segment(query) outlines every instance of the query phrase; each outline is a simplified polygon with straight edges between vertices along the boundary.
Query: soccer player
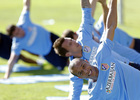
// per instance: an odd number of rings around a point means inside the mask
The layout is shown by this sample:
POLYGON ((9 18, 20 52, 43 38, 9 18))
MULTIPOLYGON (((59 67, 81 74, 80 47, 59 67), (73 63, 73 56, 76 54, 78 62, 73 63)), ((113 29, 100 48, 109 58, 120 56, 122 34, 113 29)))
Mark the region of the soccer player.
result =
POLYGON ((13 66, 18 58, 21 50, 26 50, 35 54, 43 56, 45 59, 60 70, 63 70, 66 65, 67 65, 68 57, 61 57, 56 54, 55 53, 53 47, 52 48, 53 42, 59 37, 54 34, 48 31, 42 27, 38 25, 31 22, 30 17, 30 0, 23 0, 24 2, 24 4, 23 9, 18 22, 17 25, 9 25, 7 29, 8 34, 13 37, 12 50, 10 57, 8 61, 8 68, 7 72, 6 72, 4 77, 5 79, 9 78, 10 74, 12 71, 13 66))
MULTIPOLYGON (((128 59, 132 62, 140 64, 140 54, 134 50, 126 46, 122 45, 123 43, 124 45, 127 41, 127 44, 129 40, 125 34, 121 32, 120 31, 117 27, 115 30, 115 34, 116 33, 113 40, 114 41, 114 45, 115 45, 113 49, 113 51, 114 51, 120 55, 128 59), (124 43, 123 42, 124 40, 124 43)), ((77 40, 77 37, 78 39, 80 29, 76 32, 73 31, 69 29, 68 29, 63 32, 62 37, 69 37, 75 40, 77 40)), ((101 36, 98 36, 98 32, 96 31, 94 27, 92 29, 92 34, 93 40, 94 40, 98 43, 100 43, 101 36)), ((106 3, 103 4, 104 8, 104 12, 108 13, 106 12, 108 12, 108 8, 106 3)), ((96 5, 94 3, 94 6, 92 6, 92 16, 94 16, 95 8, 96 5)), ((95 20, 93 17, 94 22, 93 23, 94 25, 95 20)), ((103 22, 102 25, 103 27, 103 22)), ((103 30, 102 32, 103 35, 103 30)), ((100 29, 102 30, 104 29, 100 29)), ((103 21, 103 18, 102 19, 103 21)))
MULTIPOLYGON (((115 30, 115 35, 113 41, 116 41, 122 45, 123 45, 130 48, 135 50, 140 53, 140 48, 139 43, 140 45, 140 39, 138 38, 133 37, 131 36, 127 33, 121 29, 117 27, 115 30), (121 38, 120 36, 121 34, 121 38)), ((98 21, 95 25, 94 27, 97 33, 93 34, 97 37, 98 37, 99 40, 101 36, 102 36, 104 28, 103 21, 103 16, 101 15, 98 21)))
MULTIPOLYGON (((67 57, 71 56, 76 57, 89 61, 90 64, 94 63, 94 58, 97 51, 98 46, 99 44, 93 40, 92 35, 93 26, 94 20, 92 17, 91 13, 92 11, 90 3, 88 3, 88 0, 84 0, 86 1, 81 1, 82 5, 82 22, 78 31, 78 39, 76 41, 70 38, 63 38, 63 37, 56 40, 53 46, 57 54, 59 54, 61 56, 67 56, 67 57), (87 3, 82 3, 82 2, 86 2, 87 3)), ((70 85, 74 86, 70 89, 72 89, 70 92, 70 98, 73 100, 79 100, 80 94, 81 94, 81 90, 83 85, 83 79, 78 79, 80 78, 73 76, 75 75, 70 75, 71 82, 70 85)), ((115 57, 119 59, 121 61, 126 62, 129 64, 129 60, 128 63, 127 60, 121 56, 117 54, 113 51, 112 50, 114 57, 115 57)), ((95 4, 96 2, 96 0, 92 0, 94 1, 91 3, 95 4)))
POLYGON ((139 98, 140 92, 140 86, 137 86, 140 84, 140 80, 139 75, 140 77, 140 72, 134 68, 120 61, 113 57, 112 52, 113 44, 113 40, 115 29, 117 26, 117 0, 111 0, 110 3, 109 12, 106 20, 104 26, 105 24, 105 28, 104 35, 106 35, 102 41, 102 43, 100 44, 95 58, 97 62, 96 61, 96 66, 93 66, 91 65, 87 62, 79 58, 75 58, 70 64, 69 68, 71 73, 79 77, 84 78, 90 78, 91 80, 89 86, 89 90, 90 100, 132 100, 136 100, 139 98))
MULTIPOLYGON (((2 57, 4 59, 8 60, 10 56, 11 51, 12 39, 8 36, 0 32, 0 57, 2 57)), ((41 65, 41 63, 38 63, 40 62, 34 60, 30 58, 28 58, 24 56, 21 54, 20 55, 18 61, 19 59, 27 63, 29 63, 41 65)))

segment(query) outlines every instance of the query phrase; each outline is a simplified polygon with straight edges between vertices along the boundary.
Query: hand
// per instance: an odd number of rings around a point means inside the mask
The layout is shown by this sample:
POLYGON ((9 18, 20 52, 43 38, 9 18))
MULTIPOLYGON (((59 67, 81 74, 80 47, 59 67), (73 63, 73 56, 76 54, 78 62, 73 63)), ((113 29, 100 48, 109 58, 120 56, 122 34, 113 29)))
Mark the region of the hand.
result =
POLYGON ((8 79, 9 78, 6 72, 3 78, 4 79, 8 79))

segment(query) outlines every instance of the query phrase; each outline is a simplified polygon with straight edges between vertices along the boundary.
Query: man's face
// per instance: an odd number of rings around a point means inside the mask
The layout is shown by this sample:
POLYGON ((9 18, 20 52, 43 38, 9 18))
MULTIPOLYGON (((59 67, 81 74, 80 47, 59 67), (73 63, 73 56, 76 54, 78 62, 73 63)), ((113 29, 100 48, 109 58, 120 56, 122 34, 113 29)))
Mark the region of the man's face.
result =
POLYGON ((75 64, 73 68, 69 70, 71 71, 69 72, 71 72, 75 75, 81 78, 89 78, 93 79, 96 75, 95 76, 96 72, 93 66, 92 66, 87 62, 83 60, 75 60, 75 64))
POLYGON ((69 56, 74 56, 79 53, 81 53, 82 49, 82 46, 80 45, 74 40, 70 38, 65 38, 64 42, 62 43, 62 47, 66 49, 71 55, 69 56))
POLYGON ((11 36, 20 38, 24 37, 25 34, 22 28, 16 27, 12 34, 14 34, 11 36))

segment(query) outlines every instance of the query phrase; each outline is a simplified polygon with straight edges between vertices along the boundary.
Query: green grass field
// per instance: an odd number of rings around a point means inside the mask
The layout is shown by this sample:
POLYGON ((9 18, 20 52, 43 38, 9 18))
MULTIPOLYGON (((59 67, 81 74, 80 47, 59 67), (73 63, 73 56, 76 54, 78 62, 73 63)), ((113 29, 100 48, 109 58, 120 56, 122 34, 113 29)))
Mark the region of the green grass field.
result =
MULTIPOLYGON (((50 31, 54 32, 55 33, 60 36, 64 29, 71 29, 75 31, 78 29, 81 21, 81 15, 80 0, 51 0, 32 0, 31 5, 31 11, 30 16, 33 22, 41 25, 50 31), (44 19, 45 20, 50 20, 48 19, 54 19, 56 24, 52 25, 47 25, 43 24, 44 19)), ((69 84, 69 80, 65 82, 59 82, 41 83, 22 85, 8 85, 0 84, 0 100, 44 100, 48 96, 68 96, 67 92, 60 91, 54 88, 54 85, 58 85, 69 84)), ((139 4, 139 0, 124 0, 124 24, 122 25, 118 25, 118 27, 122 28, 132 36, 140 38, 140 34, 139 36, 140 30, 140 16, 139 12, 140 8, 139 4)), ((10 23, 16 24, 18 20, 20 14, 22 10, 22 0, 0 0, 1 4, 0 5, 0 14, 1 12, 0 19, 0 31, 6 33, 5 29, 10 23)), ((64 71, 60 72, 55 68, 53 66, 46 62, 42 70, 16 73, 12 73, 11 77, 18 76, 36 75, 47 74, 63 74, 68 73, 68 71, 67 66, 64 71)), ((98 20, 99 17, 102 12, 100 4, 97 4, 97 7, 95 15, 95 19, 98 20)), ((5 64, 8 62, 7 61, 1 58, 0 59, 0 64, 5 64)), ((33 58, 34 57, 25 52, 21 52, 23 53, 27 56, 29 56, 33 58)), ((0 73, 0 78, 3 78, 4 73, 0 73)), ((25 64, 21 60, 17 63, 25 64)), ((82 92, 82 94, 87 94, 87 92, 82 92)), ((85 83, 87 83, 86 80, 85 83)))

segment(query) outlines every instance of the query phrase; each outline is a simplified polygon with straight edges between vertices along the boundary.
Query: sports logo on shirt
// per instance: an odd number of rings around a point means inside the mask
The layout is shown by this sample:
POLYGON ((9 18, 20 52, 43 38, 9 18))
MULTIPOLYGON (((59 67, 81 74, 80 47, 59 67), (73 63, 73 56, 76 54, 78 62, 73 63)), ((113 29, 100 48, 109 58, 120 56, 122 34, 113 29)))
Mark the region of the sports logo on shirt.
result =
POLYGON ((109 65, 105 63, 101 64, 101 70, 103 71, 107 71, 109 69, 109 65))
POLYGON ((83 52, 85 52, 89 53, 91 50, 91 48, 87 46, 84 46, 83 52))
POLYGON ((95 57, 97 49, 97 47, 93 47, 90 55, 89 62, 89 63, 93 65, 93 63, 95 63, 96 62, 95 57))
POLYGON ((106 86, 106 91, 107 93, 111 93, 113 89, 115 78, 116 76, 115 63, 111 63, 111 65, 108 78, 106 86))

